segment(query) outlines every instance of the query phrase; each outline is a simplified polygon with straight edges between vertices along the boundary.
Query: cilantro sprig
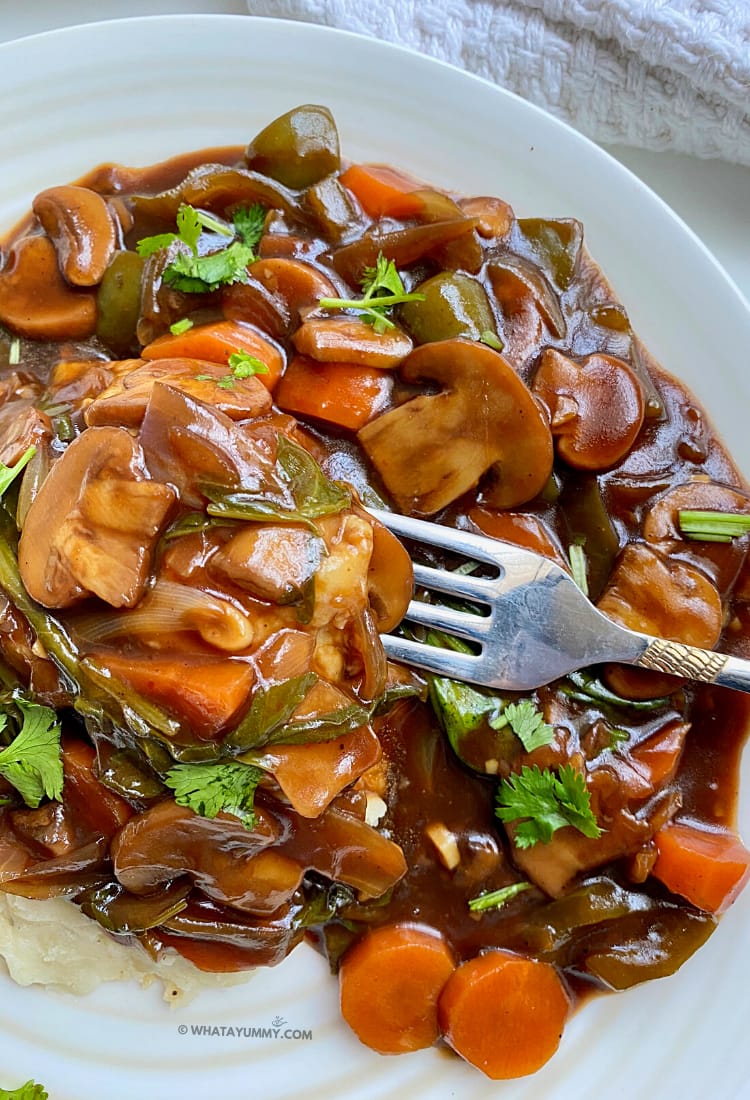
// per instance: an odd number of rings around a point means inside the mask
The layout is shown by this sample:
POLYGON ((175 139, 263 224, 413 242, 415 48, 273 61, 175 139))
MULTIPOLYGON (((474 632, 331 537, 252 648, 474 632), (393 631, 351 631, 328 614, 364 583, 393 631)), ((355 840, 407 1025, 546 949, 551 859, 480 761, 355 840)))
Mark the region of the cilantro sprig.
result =
POLYGON ((48 1093, 45 1087, 31 1080, 29 1080, 18 1088, 13 1090, 7 1090, 0 1088, 0 1100, 48 1100, 48 1093))
POLYGON ((255 791, 264 774, 260 769, 248 764, 232 762, 213 764, 177 764, 167 772, 164 782, 174 793, 175 802, 206 818, 215 818, 221 811, 237 817, 248 830, 253 830, 256 820, 254 807, 255 791))
POLYGON ((504 822, 517 822, 514 831, 515 846, 524 850, 540 842, 548 844, 556 831, 570 825, 586 836, 595 840, 601 835, 601 830, 591 809, 590 799, 583 776, 570 765, 564 765, 557 771, 526 766, 501 783, 496 798, 496 816, 504 822))
POLYGON ((262 234, 265 220, 265 208, 260 204, 239 208, 233 215, 231 227, 207 212, 199 210, 188 204, 181 204, 176 216, 177 232, 169 232, 140 239, 136 247, 140 256, 147 257, 156 252, 176 245, 179 249, 162 274, 164 282, 175 289, 188 293, 201 293, 212 292, 224 285, 247 281, 247 266, 256 259, 255 250, 262 234), (219 236, 233 239, 223 247, 200 254, 198 246, 203 230, 219 236))
POLYGON ((526 752, 531 752, 552 742, 554 735, 553 727, 544 722, 543 716, 530 700, 521 700, 520 702, 507 704, 501 713, 489 720, 490 726, 497 731, 509 725, 522 743, 526 752))
POLYGON ((531 882, 521 881, 498 889, 494 891, 483 893, 468 901, 468 907, 471 912, 482 912, 493 908, 497 909, 501 908, 511 899, 531 887, 531 882))
POLYGON ((263 361, 247 352, 237 350, 228 357, 229 373, 216 380, 212 374, 200 374, 195 376, 197 381, 215 381, 219 388, 227 390, 233 389, 235 380, 248 378, 258 374, 269 374, 269 368, 263 361))
MULTIPOLYGON (((21 795, 27 806, 34 808, 38 807, 43 798, 58 799, 62 796, 63 772, 60 750, 61 729, 54 710, 16 695, 12 701, 20 714, 20 728, 11 742, 0 751, 0 773, 21 795)), ((0 717, 0 733, 8 726, 9 713, 2 713, 0 717)))
POLYGON ((36 452, 36 447, 31 444, 14 465, 9 467, 0 462, 0 498, 4 494, 15 479, 21 472, 36 452))
POLYGON ((388 329, 396 327, 394 322, 385 314, 395 306, 407 302, 424 301, 426 296, 417 292, 406 292, 403 282, 393 261, 386 258, 381 251, 378 255, 375 266, 365 268, 361 282, 363 294, 360 299, 321 298, 318 304, 321 309, 353 309, 361 313, 363 320, 372 325, 375 331, 382 334, 388 329))

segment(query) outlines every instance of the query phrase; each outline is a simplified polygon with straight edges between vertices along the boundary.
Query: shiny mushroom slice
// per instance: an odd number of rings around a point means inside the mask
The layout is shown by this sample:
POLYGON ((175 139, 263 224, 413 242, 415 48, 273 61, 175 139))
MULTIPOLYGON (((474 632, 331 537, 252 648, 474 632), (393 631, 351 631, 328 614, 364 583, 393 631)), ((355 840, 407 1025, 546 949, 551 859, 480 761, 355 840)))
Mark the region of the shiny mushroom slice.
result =
POLYGON ((736 580, 746 558, 750 540, 746 537, 733 538, 727 543, 687 538, 681 528, 679 516, 681 511, 701 511, 749 515, 750 511, 750 494, 740 488, 702 478, 695 478, 671 488, 656 498, 645 513, 643 521, 643 537, 645 541, 670 554, 675 553, 684 559, 694 560, 712 577, 723 596, 728 594, 736 580))
POLYGON ((85 420, 89 426, 111 424, 136 428, 142 421, 155 384, 163 383, 219 410, 233 420, 243 420, 259 416, 268 411, 271 405, 271 397, 268 390, 256 377, 234 378, 223 365, 190 358, 161 358, 146 362, 132 360, 133 368, 122 373, 96 397, 85 413, 85 420))
POLYGON ((440 393, 421 395, 371 421, 359 433, 360 442, 400 510, 423 515, 435 514, 476 485, 487 471, 492 471, 494 481, 488 492, 494 507, 513 507, 535 497, 547 483, 552 467, 552 440, 547 420, 530 392, 504 358, 485 345, 458 339, 426 344, 414 350, 401 366, 401 376, 409 383, 441 384, 440 393))
POLYGON ((659 637, 710 649, 718 643, 723 623, 723 611, 720 595, 714 583, 697 567, 689 563, 667 557, 654 548, 642 543, 632 543, 623 550, 604 593, 598 602, 599 609, 611 618, 627 627, 659 637))
POLYGON ((155 544, 175 499, 174 489, 149 479, 137 441, 123 428, 88 428, 71 444, 49 472, 26 516, 19 544, 19 564, 21 576, 30 595, 45 607, 68 607, 91 593, 115 607, 133 606, 144 593, 155 544))
POLYGON ((85 290, 71 288, 60 273, 55 247, 47 237, 34 236, 21 239, 11 249, 6 267, 0 274, 0 321, 15 333, 32 339, 53 341, 79 339, 92 335, 96 328, 97 312, 95 295, 85 290))
POLYGON ((298 352, 320 362, 341 362, 386 369, 397 367, 412 349, 412 341, 402 329, 392 328, 383 333, 377 332, 373 326, 356 318, 314 318, 303 323, 292 338, 298 352))
POLYGON ((314 576, 325 549, 322 540, 302 525, 259 524, 247 525, 231 537, 212 558, 210 564, 211 573, 230 581, 257 598, 283 605, 302 601, 307 593, 312 598, 314 576))
POLYGON ((578 363, 552 348, 543 352, 531 389, 545 404, 550 412, 551 428, 560 458, 575 468, 589 470, 604 470, 613 466, 628 453, 640 431, 645 413, 645 402, 638 378, 626 362, 609 355, 594 353, 578 363))
POLYGON ((49 188, 36 196, 33 203, 33 211, 55 246, 61 271, 66 281, 73 286, 92 287, 100 282, 115 250, 116 242, 115 224, 105 200, 96 192, 84 187, 68 185, 49 188))

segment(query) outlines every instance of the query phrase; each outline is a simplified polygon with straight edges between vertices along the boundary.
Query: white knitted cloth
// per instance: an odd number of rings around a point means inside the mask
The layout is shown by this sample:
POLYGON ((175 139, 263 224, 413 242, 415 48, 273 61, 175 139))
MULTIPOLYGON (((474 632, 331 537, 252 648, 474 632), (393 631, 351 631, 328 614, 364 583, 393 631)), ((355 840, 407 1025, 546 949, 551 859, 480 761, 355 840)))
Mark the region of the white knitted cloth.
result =
POLYGON ((495 82, 548 109, 597 141, 630 144, 654 150, 668 149, 750 165, 750 0, 458 0, 247 0, 250 14, 283 17, 325 24, 402 44, 449 62, 495 82))

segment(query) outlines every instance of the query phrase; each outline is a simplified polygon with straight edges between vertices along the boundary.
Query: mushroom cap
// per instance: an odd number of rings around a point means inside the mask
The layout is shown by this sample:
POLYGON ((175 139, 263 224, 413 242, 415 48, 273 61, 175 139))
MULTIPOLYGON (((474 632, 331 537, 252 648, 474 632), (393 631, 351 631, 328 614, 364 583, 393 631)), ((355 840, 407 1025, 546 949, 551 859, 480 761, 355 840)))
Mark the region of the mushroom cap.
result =
POLYGON ((176 497, 171 487, 148 479, 138 442, 123 428, 107 427, 87 429, 71 444, 53 466, 26 514, 18 549, 19 570, 24 584, 31 597, 46 607, 68 607, 92 592, 115 607, 135 605, 145 589, 155 542, 176 497))
POLYGON ((53 341, 84 338, 92 335, 96 327, 97 311, 95 294, 70 287, 60 273, 55 245, 45 236, 31 236, 20 239, 10 251, 7 265, 0 275, 0 322, 7 325, 13 332, 32 339, 53 341))
POLYGON ((589 470, 603 470, 612 467, 628 453, 640 432, 645 413, 645 405, 642 388, 636 374, 626 362, 609 355, 598 353, 588 355, 579 364, 554 349, 545 349, 532 384, 533 391, 542 400, 550 411, 551 429, 555 437, 559 456, 572 467, 589 470))
POLYGON ((400 370, 407 383, 439 383, 443 387, 438 394, 423 394, 371 421, 358 433, 359 440, 400 510, 429 516, 436 513, 476 485, 490 468, 495 479, 489 493, 494 507, 512 507, 534 498, 545 485, 552 469, 552 439, 545 415, 509 363, 499 354, 485 345, 460 338, 421 345, 408 356, 400 370))
POLYGON ((96 192, 88 188, 74 185, 64 185, 47 189, 36 196, 33 203, 34 213, 56 247, 60 270, 68 283, 75 286, 91 287, 100 282, 115 250, 116 242, 115 225, 106 201, 96 192))

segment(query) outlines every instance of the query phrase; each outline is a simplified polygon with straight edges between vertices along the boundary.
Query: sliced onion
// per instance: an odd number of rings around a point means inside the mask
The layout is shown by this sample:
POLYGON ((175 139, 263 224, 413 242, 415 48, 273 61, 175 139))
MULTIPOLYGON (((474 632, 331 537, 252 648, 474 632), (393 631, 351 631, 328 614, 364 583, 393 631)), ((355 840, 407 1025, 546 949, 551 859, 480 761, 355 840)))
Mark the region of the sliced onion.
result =
POLYGON ((81 615, 75 619, 74 628, 79 635, 88 642, 97 644, 121 636, 168 634, 181 630, 193 630, 198 632, 206 643, 227 652, 241 652, 253 642, 254 630, 249 618, 228 601, 220 599, 199 589, 159 579, 134 611, 81 615))

